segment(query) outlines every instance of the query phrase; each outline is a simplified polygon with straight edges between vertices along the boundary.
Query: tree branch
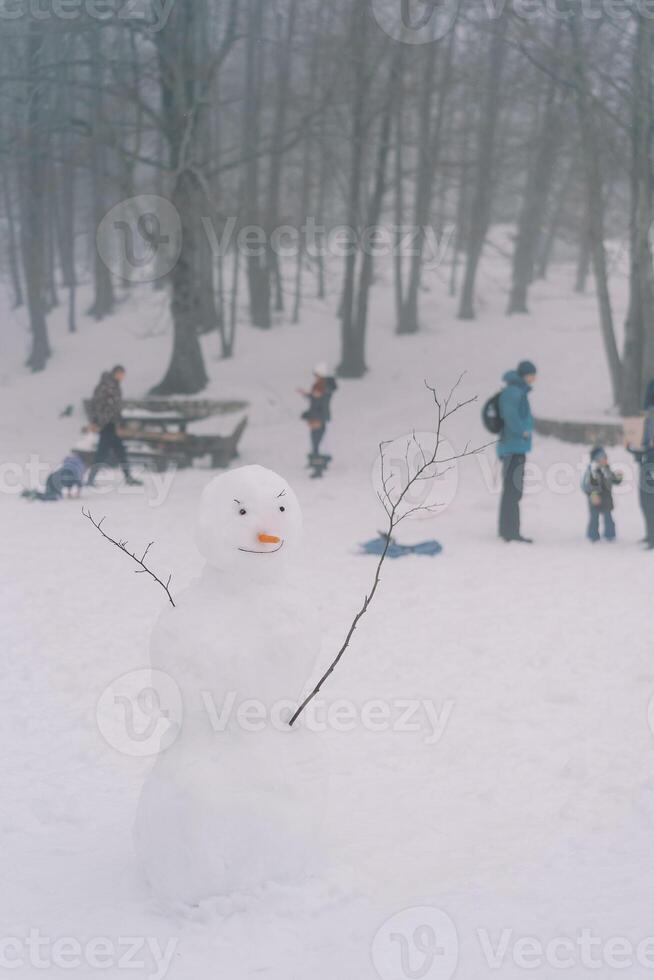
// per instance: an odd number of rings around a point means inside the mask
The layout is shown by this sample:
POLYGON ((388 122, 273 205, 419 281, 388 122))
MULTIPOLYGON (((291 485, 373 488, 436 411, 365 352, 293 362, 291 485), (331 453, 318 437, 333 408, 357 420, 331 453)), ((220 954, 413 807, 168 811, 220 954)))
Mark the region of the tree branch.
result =
POLYGON ((82 508, 82 513, 84 517, 88 519, 104 538, 137 563, 141 567, 135 571, 135 574, 147 574, 152 578, 163 588, 167 595, 171 605, 175 608, 175 603, 169 590, 172 574, 169 575, 165 583, 145 564, 145 560, 154 542, 150 542, 145 549, 140 559, 135 553, 128 550, 126 541, 115 540, 102 529, 102 525, 105 519, 104 517, 99 521, 95 521, 90 511, 82 508))
POLYGON ((377 564, 371 587, 354 619, 336 656, 310 693, 299 706, 290 720, 290 727, 294 724, 308 705, 317 695, 344 655, 359 623, 370 607, 381 581, 381 572, 388 553, 394 531, 405 518, 419 511, 426 512, 433 510, 435 505, 420 505, 402 513, 402 505, 413 486, 420 480, 435 478, 436 474, 427 472, 438 463, 462 459, 482 452, 490 443, 472 450, 466 446, 463 452, 446 460, 437 460, 441 441, 442 424, 463 408, 476 401, 475 397, 452 404, 457 390, 463 378, 463 373, 443 401, 439 399, 436 389, 425 382, 426 389, 431 392, 436 409, 435 444, 433 452, 427 454, 413 432, 412 438, 407 445, 407 479, 398 496, 393 500, 385 469, 385 448, 390 442, 382 442, 379 447, 381 460, 381 480, 383 492, 377 494, 388 518, 387 528, 383 535, 385 539, 384 548, 377 564), (408 452, 413 443, 420 451, 421 459, 413 476, 408 465, 408 452))

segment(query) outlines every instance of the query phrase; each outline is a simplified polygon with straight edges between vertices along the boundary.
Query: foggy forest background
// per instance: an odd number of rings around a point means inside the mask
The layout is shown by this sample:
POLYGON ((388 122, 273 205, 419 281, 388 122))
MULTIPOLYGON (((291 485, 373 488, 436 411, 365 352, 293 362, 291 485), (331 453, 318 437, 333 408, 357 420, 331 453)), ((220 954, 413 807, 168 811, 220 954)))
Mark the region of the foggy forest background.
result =
MULTIPOLYGON (((239 306, 248 309, 252 329, 273 330, 282 317, 300 323, 306 296, 325 298, 341 338, 339 375, 356 379, 366 372, 366 337, 376 258, 365 231, 384 225, 398 235, 393 263, 396 331, 404 335, 420 331, 424 254, 436 240, 448 251, 447 280, 462 322, 484 315, 474 302, 479 265, 501 247, 510 316, 533 312, 532 282, 547 276, 558 253, 576 257, 577 273, 570 290, 594 292, 615 403, 626 415, 639 410, 644 383, 654 375, 654 318, 652 272, 652 42, 654 11, 644 2, 539 2, 524 4, 486 0, 416 4, 411 16, 452 17, 451 27, 431 43, 408 43, 379 24, 382 0, 174 0, 160 25, 146 3, 120 17, 127 0, 69 8, 67 19, 52 3, 15 5, 4 0, 0 26, 1 269, 15 306, 25 308, 30 326, 29 368, 45 370, 51 354, 47 320, 54 307, 66 304, 70 332, 77 331, 81 313, 108 321, 133 283, 97 249, 98 229, 114 207, 148 194, 170 201, 179 217, 179 257, 146 287, 169 292, 174 338, 171 361, 156 393, 197 393, 207 384, 200 337, 216 330, 224 357, 238 357, 239 306), (343 225, 358 232, 334 268, 334 258, 304 247, 282 259, 271 241, 275 228, 304 228, 309 220, 328 229, 343 225), (622 241, 629 253, 629 311, 623 332, 611 304, 609 242, 622 241), (237 245, 237 231, 259 227, 264 245, 252 255, 237 245), (513 228, 506 249, 488 238, 495 223, 513 228), (93 306, 79 310, 77 287, 83 281, 93 284, 93 306), (400 228, 413 229, 410 250, 400 247, 400 228), (227 229, 228 249, 213 247, 227 229)), ((140 223, 140 242, 124 228, 123 262, 150 241, 153 261, 165 260, 166 214, 149 213, 140 223)))

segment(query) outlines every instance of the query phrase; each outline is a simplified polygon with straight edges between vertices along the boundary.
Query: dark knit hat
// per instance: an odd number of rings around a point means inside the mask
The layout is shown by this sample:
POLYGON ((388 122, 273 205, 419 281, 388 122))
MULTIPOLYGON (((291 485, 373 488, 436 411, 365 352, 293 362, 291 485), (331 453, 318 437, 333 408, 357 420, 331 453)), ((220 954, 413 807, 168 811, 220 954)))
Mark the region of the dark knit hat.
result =
POLYGON ((523 360, 518 366, 517 370, 519 375, 523 377, 530 375, 534 375, 538 372, 534 363, 528 360, 523 360))
POLYGON ((606 456, 606 451, 602 445, 596 445, 591 451, 590 455, 591 461, 595 462, 597 460, 602 458, 606 456))

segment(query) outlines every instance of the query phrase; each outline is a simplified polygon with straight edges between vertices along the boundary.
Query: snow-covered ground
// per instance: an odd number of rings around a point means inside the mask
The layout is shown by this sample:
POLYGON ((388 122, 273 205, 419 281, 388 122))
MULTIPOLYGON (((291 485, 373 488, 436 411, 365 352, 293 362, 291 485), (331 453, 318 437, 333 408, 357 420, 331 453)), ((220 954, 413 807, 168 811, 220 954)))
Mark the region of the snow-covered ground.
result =
MULTIPOLYGON (((392 980, 575 975, 646 977, 654 970, 652 847, 654 737, 647 721, 654 689, 650 628, 652 558, 637 547, 643 530, 628 455, 618 448, 611 456, 629 475, 617 506, 618 543, 592 547, 585 542, 586 503, 578 485, 588 448, 537 438, 524 513, 524 528, 538 540, 533 549, 502 545, 496 540, 497 476, 492 450, 462 463, 443 491, 451 500, 439 515, 405 524, 402 541, 438 537, 443 555, 388 562, 380 595, 325 693, 325 710, 344 697, 358 708, 354 727, 334 712, 321 738, 329 755, 332 787, 325 819, 325 870, 295 887, 266 886, 258 894, 226 896, 190 913, 159 908, 151 898, 133 855, 131 832, 138 794, 151 760, 124 755, 102 739, 95 706, 111 680, 147 664, 147 639, 165 596, 94 533, 75 502, 27 504, 16 492, 37 470, 58 463, 80 432, 80 398, 88 396, 101 370, 120 360, 128 366, 125 394, 137 398, 163 374, 170 342, 164 296, 142 288, 126 299, 117 316, 99 325, 83 319, 78 336, 66 336, 63 313, 51 317, 54 357, 44 375, 30 376, 22 370, 24 316, 6 311, 0 341, 0 444, 2 448, 2 736, 0 970, 14 976, 123 977, 132 959, 132 975, 186 980, 264 978, 268 980, 392 980), (391 722, 378 732, 360 720, 378 698, 388 706, 391 722), (417 703, 411 732, 399 721, 407 700, 417 703), (73 417, 58 417, 68 403, 76 406, 73 417)), ((423 378, 445 389, 463 370, 462 397, 492 395, 504 370, 529 356, 541 369, 533 408, 549 416, 600 415, 610 409, 609 388, 593 298, 573 296, 565 267, 534 290, 532 317, 506 319, 502 272, 491 264, 482 279, 479 321, 461 324, 438 278, 423 297, 424 331, 413 339, 393 336, 390 287, 375 290, 370 329, 368 377, 339 385, 326 447, 335 457, 326 480, 310 481, 304 468, 306 440, 296 388, 307 384, 313 361, 337 358, 338 336, 333 307, 308 299, 299 326, 281 325, 266 335, 242 325, 234 362, 218 361, 215 337, 204 342, 211 381, 207 396, 245 398, 252 406, 241 459, 277 469, 294 485, 304 509, 306 580, 322 617, 325 659, 336 650, 370 580, 375 560, 357 555, 357 545, 383 526, 372 477, 378 441, 429 428, 432 413, 423 378)), ((181 588, 201 566, 192 540, 197 499, 210 474, 198 468, 127 491, 112 475, 83 497, 96 516, 137 547, 153 540, 152 562, 181 588)), ((447 434, 455 448, 486 441, 476 405, 458 414, 447 434)), ((615 284, 618 318, 624 312, 624 283, 615 284)))

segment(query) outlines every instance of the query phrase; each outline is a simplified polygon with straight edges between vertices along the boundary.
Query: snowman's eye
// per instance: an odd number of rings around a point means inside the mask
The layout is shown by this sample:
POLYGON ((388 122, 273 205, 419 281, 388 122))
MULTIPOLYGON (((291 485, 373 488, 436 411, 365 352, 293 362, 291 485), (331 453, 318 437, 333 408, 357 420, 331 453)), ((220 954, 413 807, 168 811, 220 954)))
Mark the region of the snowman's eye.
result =
POLYGON ((282 512, 285 512, 285 508, 284 506, 280 506, 279 510, 282 512))
POLYGON ((240 516, 245 516, 247 513, 247 511, 243 508, 242 507, 239 511, 240 516))

